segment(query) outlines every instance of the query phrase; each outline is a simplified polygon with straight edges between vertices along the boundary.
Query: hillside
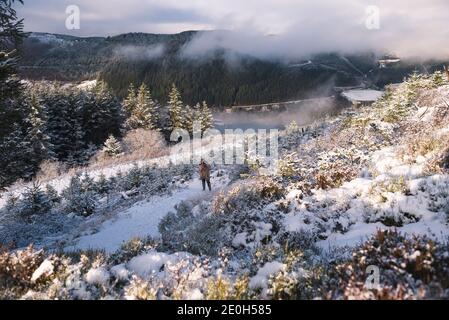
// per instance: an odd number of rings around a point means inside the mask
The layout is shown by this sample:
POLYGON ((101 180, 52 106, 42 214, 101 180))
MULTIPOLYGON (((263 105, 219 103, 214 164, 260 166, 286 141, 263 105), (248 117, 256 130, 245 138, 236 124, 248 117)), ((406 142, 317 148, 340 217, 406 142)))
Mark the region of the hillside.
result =
POLYGON ((173 83, 177 85, 183 95, 185 103, 192 104, 205 100, 211 105, 218 107, 276 102, 328 95, 334 86, 357 86, 363 83, 368 86, 381 87, 389 83, 399 82, 415 70, 434 70, 441 67, 441 63, 434 61, 428 62, 423 65, 405 61, 387 68, 380 68, 377 56, 370 53, 344 57, 335 53, 321 54, 304 60, 284 62, 258 59, 250 56, 239 56, 225 50, 218 50, 200 59, 184 56, 184 48, 198 32, 192 31, 178 34, 166 35, 135 33, 109 37, 79 38, 70 36, 36 33, 32 33, 24 43, 20 71, 22 76, 30 79, 43 80, 78 81, 99 78, 106 80, 118 96, 124 98, 130 83, 140 84, 144 82, 150 87, 155 98, 162 102, 166 101, 168 92, 173 83))
POLYGON ((246 165, 214 166, 213 182, 215 191, 211 194, 200 194, 198 176, 191 166, 174 165, 170 155, 144 162, 111 165, 98 169, 88 169, 83 176, 70 174, 46 181, 56 191, 38 192, 41 198, 30 197, 32 184, 17 186, 8 194, 3 192, 0 213, 0 226, 4 248, 0 258, 5 285, 0 293, 1 298, 98 299, 253 299, 405 299, 448 298, 449 174, 449 84, 440 72, 429 76, 414 75, 398 86, 392 87, 373 106, 345 109, 341 114, 312 124, 303 130, 293 123, 281 134, 277 174, 267 174, 250 156, 246 165), (378 268, 380 282, 370 289, 365 286, 368 267, 378 268), (40 214, 23 210, 39 203, 40 214), (32 240, 41 250, 26 246, 32 240))

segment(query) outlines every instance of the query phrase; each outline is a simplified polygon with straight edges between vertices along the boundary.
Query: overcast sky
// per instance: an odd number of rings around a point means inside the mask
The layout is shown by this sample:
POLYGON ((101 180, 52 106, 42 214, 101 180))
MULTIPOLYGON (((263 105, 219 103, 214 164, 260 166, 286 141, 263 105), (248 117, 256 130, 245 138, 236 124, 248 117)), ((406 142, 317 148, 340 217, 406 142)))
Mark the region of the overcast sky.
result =
POLYGON ((81 36, 112 35, 129 32, 172 33, 188 30, 207 30, 216 29, 237 31, 218 35, 204 35, 196 40, 187 51, 192 54, 201 53, 210 48, 221 47, 228 47, 241 52, 264 55, 276 55, 280 54, 301 55, 326 50, 356 51, 376 48, 410 56, 449 56, 449 0, 443 0, 254 0, 78 0, 25 0, 25 6, 18 6, 19 14, 25 18, 26 31, 36 31, 69 34, 81 36), (66 30, 66 9, 70 4, 79 6, 81 13, 81 28, 77 30, 66 30), (379 7, 379 29, 375 25, 375 16, 368 8, 373 5, 379 7), (371 27, 367 29, 367 21, 371 27))

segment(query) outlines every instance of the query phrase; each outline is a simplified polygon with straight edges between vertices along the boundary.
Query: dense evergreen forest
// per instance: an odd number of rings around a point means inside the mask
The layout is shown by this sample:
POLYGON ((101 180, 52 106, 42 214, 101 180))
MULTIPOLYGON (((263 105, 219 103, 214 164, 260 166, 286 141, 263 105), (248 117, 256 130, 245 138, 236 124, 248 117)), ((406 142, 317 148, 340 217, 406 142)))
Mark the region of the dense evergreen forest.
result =
POLYGON ((438 62, 429 62, 424 65, 408 62, 404 62, 389 68, 380 68, 376 55, 369 53, 342 57, 338 53, 321 54, 310 58, 312 63, 307 63, 309 59, 288 62, 263 60, 248 56, 239 56, 230 60, 228 51, 219 50, 200 59, 183 56, 183 49, 199 32, 192 31, 169 35, 135 33, 109 37, 78 38, 69 36, 33 33, 25 42, 23 48, 23 57, 20 63, 20 74, 26 78, 71 81, 76 81, 97 78, 103 79, 119 98, 125 98, 130 83, 139 84, 143 82, 151 89, 154 99, 162 104, 167 102, 167 94, 174 83, 183 95, 185 103, 193 105, 200 100, 218 108, 230 106, 273 102, 327 95, 334 86, 353 86, 363 83, 376 87, 381 87, 387 83, 402 81, 404 77, 416 70, 432 70, 441 67, 438 62))

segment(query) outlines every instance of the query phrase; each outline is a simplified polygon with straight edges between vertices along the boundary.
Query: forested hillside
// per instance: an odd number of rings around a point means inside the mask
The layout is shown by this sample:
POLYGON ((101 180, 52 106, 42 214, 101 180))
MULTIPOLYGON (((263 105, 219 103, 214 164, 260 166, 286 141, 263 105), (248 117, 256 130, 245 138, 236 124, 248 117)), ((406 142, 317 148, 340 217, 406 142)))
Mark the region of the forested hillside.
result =
POLYGON ((374 54, 368 53, 343 57, 336 53, 322 54, 303 60, 285 62, 279 61, 263 60, 248 56, 237 56, 224 50, 218 50, 199 59, 184 55, 184 48, 198 32, 192 31, 169 35, 147 34, 141 33, 125 34, 113 37, 79 38, 68 36, 34 33, 25 41, 20 70, 21 75, 31 79, 74 81, 98 78, 105 80, 119 98, 125 97, 130 83, 139 85, 143 82, 151 89, 154 98, 163 103, 167 101, 167 93, 174 83, 179 89, 188 105, 204 100, 210 105, 217 107, 236 105, 273 102, 327 95, 334 86, 354 86, 363 83, 372 86, 383 86, 388 83, 399 82, 414 71, 433 70, 442 66, 437 62, 429 62, 424 65, 408 62, 404 62, 389 68, 379 68, 377 58, 374 54))

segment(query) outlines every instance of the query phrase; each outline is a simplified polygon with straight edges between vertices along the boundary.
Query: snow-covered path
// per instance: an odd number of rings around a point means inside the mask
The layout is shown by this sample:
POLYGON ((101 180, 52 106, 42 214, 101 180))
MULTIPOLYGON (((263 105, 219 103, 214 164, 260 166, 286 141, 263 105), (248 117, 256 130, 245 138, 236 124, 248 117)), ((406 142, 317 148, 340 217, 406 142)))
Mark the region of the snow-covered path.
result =
MULTIPOLYGON (((109 253, 115 252, 125 242, 137 237, 159 237, 158 225, 162 218, 166 216, 169 212, 174 211, 175 206, 181 202, 186 200, 203 196, 208 194, 211 195, 215 192, 209 193, 203 193, 201 183, 198 178, 194 178, 187 183, 185 188, 175 191, 171 195, 155 196, 147 200, 143 201, 137 203, 127 210, 118 214, 115 219, 109 220, 103 223, 99 228, 99 232, 78 238, 74 244, 66 248, 66 250, 81 249, 103 249, 109 253)), ((226 179, 215 180, 214 186, 216 190, 226 184, 226 179)))

